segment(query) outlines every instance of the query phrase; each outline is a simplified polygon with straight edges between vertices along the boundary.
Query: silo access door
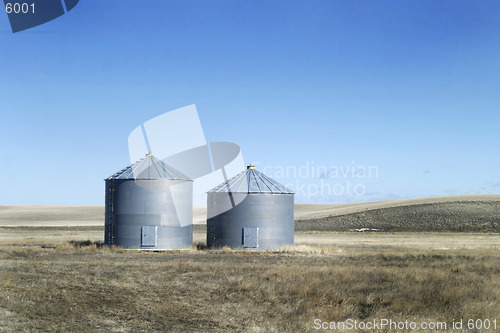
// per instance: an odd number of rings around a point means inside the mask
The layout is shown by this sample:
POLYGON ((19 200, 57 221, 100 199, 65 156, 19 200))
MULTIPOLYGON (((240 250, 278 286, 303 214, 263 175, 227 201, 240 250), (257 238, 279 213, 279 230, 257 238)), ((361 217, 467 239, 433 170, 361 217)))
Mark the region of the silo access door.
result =
POLYGON ((246 248, 257 248, 258 246, 258 229, 260 228, 243 228, 243 247, 246 248))
POLYGON ((141 231, 141 243, 142 247, 155 247, 157 244, 157 226, 142 226, 141 231))

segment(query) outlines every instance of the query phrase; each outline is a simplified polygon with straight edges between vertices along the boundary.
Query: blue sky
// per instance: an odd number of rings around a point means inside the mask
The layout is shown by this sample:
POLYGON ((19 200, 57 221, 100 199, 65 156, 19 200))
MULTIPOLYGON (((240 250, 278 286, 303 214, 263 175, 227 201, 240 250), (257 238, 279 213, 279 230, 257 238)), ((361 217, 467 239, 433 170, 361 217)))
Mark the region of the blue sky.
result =
POLYGON ((500 130, 500 2, 491 0, 477 1, 450 0, 338 1, 248 1, 82 0, 72 11, 42 26, 14 34, 10 30, 7 15, 0 15, 0 112, 3 125, 0 134, 0 204, 104 204, 104 178, 129 164, 127 142, 128 133, 141 123, 164 112, 196 103, 207 141, 227 141, 239 144, 246 162, 253 162, 283 183, 298 191, 297 202, 329 203, 476 193, 500 194, 500 130), (279 169, 312 165, 333 169, 376 166, 378 173, 369 177, 299 177, 280 175, 279 169), (347 182, 358 186, 359 194, 310 192, 322 184, 347 190, 347 182), (311 187, 303 194, 299 186, 311 187))

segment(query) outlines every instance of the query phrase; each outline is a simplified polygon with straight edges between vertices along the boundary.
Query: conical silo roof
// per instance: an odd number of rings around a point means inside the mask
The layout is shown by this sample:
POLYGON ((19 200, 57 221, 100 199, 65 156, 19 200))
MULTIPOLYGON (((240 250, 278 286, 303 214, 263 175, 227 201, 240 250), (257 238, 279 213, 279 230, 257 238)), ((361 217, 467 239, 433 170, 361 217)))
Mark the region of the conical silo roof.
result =
POLYGON ((116 179, 160 179, 162 178, 174 180, 185 180, 192 181, 192 179, 158 159, 151 154, 148 154, 143 158, 107 178, 107 180, 116 179))
POLYGON ((260 171, 256 170, 254 166, 249 166, 247 170, 243 171, 237 175, 212 189, 208 193, 224 192, 239 193, 254 193, 277 194, 294 194, 294 192, 272 179, 268 177, 260 171))

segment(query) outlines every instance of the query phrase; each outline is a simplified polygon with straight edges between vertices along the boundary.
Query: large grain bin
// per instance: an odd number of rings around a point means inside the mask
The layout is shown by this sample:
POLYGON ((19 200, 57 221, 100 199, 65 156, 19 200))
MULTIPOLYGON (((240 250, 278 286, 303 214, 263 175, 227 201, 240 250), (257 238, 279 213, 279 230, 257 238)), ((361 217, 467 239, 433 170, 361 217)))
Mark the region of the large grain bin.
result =
POLYGON ((294 193, 290 190, 258 171, 253 166, 249 166, 246 170, 209 191, 207 198, 207 247, 219 247, 228 246, 232 248, 267 249, 275 249, 285 245, 294 245, 294 193))
POLYGON ((192 219, 193 181, 184 175, 153 156, 149 154, 140 160, 106 179, 105 228, 105 244, 145 250, 160 250, 189 248, 192 244, 192 236, 193 232, 192 219))

